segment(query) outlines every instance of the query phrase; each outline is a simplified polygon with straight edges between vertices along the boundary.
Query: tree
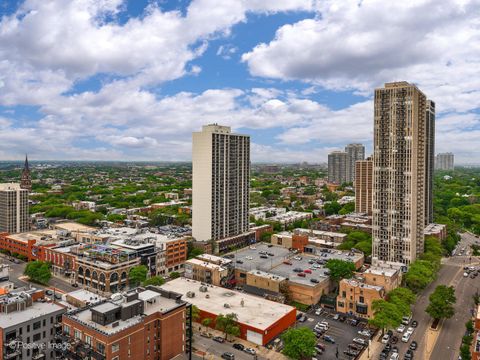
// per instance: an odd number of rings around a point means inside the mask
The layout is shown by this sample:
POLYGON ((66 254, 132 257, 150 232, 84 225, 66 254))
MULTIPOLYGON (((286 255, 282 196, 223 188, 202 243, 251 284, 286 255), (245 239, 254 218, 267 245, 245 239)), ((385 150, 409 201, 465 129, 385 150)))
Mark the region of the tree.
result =
POLYGON ((163 277, 159 276, 153 276, 143 281, 142 285, 145 286, 151 285, 156 286, 160 286, 164 284, 165 283, 165 279, 163 277))
POLYGON ((181 276, 182 275, 178 272, 174 272, 176 271, 172 272, 171 272, 169 276, 169 278, 174 279, 175 279, 181 276))
POLYGON ((203 326, 208 327, 210 326, 213 320, 212 318, 206 317, 208 318, 204 318, 201 322, 203 326))
POLYGON ((337 259, 331 259, 327 261, 325 266, 330 272, 330 277, 333 281, 338 282, 342 279, 346 278, 350 278, 353 276, 353 272, 356 270, 354 262, 337 259))
POLYGON ((239 336, 240 334, 240 329, 237 323, 238 319, 238 315, 234 313, 230 313, 225 315, 221 314, 217 316, 215 321, 216 325, 216 329, 221 331, 225 333, 225 338, 226 340, 228 335, 239 336))
POLYGON ((191 311, 192 315, 192 319, 193 321, 197 321, 200 317, 200 311, 198 307, 194 305, 192 305, 191 311))
POLYGON ((51 273, 49 264, 47 262, 39 261, 35 261, 28 263, 23 273, 28 276, 31 281, 46 285, 49 281, 52 275, 51 273))
POLYGON ((324 206, 324 208, 325 214, 328 215, 338 214, 342 206, 336 201, 331 201, 333 202, 327 203, 324 206))
POLYGON ((455 312, 453 305, 456 303, 455 291, 452 286, 448 287, 444 285, 438 285, 435 290, 429 297, 430 302, 425 311, 433 318, 437 320, 444 318, 449 318, 453 316, 455 312))
POLYGON ((317 340, 315 335, 312 330, 306 327, 302 327, 298 328, 292 328, 286 331, 281 337, 284 343, 284 348, 282 353, 288 357, 294 359, 301 359, 308 358, 312 357, 315 353, 315 348, 317 340))
POLYGON ((147 277, 148 270, 146 266, 144 265, 140 265, 130 269, 129 276, 129 282, 131 286, 137 286, 142 283, 146 281, 147 277))
POLYGON ((377 327, 382 329, 382 336, 386 329, 393 328, 399 326, 402 320, 403 315, 396 305, 385 300, 380 299, 372 301, 372 308, 374 316, 369 320, 369 324, 377 327))
POLYGON ((415 295, 410 289, 402 287, 398 287, 390 292, 388 295, 388 302, 389 302, 397 306, 397 309, 401 312, 403 316, 407 316, 412 312, 410 307, 415 301, 415 295))

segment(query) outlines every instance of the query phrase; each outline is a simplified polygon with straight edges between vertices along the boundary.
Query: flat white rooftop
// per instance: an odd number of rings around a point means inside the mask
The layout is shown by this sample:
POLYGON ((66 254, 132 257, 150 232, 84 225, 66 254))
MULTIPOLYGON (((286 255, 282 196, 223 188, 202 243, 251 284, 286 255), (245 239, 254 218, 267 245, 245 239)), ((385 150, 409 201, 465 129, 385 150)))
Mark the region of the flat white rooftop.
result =
POLYGON ((201 310, 217 315, 219 314, 236 313, 240 323, 251 326, 259 330, 265 330, 289 313, 296 310, 294 307, 267 300, 247 294, 211 285, 207 285, 208 292, 200 292, 199 290, 201 283, 197 281, 183 278, 179 278, 168 282, 161 286, 165 290, 171 291, 182 294, 182 300, 186 301, 196 306, 201 310), (195 296, 191 298, 185 295, 190 291, 194 292, 195 296), (226 303, 230 307, 224 307, 226 303), (209 298, 205 297, 208 293, 209 298))
POLYGON ((185 262, 187 265, 187 263, 201 266, 205 268, 212 269, 216 269, 220 271, 225 270, 225 268, 220 265, 215 264, 205 261, 197 259, 193 258, 195 259, 190 259, 185 262))
POLYGON ((93 303, 105 300, 106 298, 103 297, 99 295, 84 289, 80 289, 65 294, 71 297, 84 302, 88 301, 93 303))
POLYGON ((28 307, 24 310, 20 311, 14 311, 10 313, 0 313, 0 328, 6 329, 7 328, 19 324, 47 315, 51 314, 64 309, 64 308, 52 302, 47 302, 43 303, 39 302, 33 302, 32 306, 28 307))

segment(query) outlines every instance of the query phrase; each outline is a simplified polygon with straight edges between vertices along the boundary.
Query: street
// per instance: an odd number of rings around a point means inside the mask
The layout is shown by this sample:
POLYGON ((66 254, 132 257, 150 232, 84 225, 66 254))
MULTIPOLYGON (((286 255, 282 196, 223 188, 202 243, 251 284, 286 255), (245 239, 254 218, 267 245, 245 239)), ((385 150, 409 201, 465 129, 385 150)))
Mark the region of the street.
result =
POLYGON ((17 264, 8 260, 10 258, 2 254, 1 257, 3 263, 10 266, 9 280, 14 283, 16 287, 22 287, 31 285, 37 288, 53 288, 58 289, 62 292, 70 292, 79 289, 71 286, 68 281, 56 278, 52 276, 47 287, 39 284, 33 283, 20 279, 23 275, 27 263, 22 261, 17 264))
MULTIPOLYGON (((417 298, 412 314, 412 319, 417 321, 418 325, 408 343, 401 342, 401 335, 394 330, 395 335, 399 338, 399 342, 395 345, 399 348, 400 358, 402 358, 407 350, 410 343, 415 340, 418 344, 418 348, 415 352, 416 357, 422 359, 428 359, 457 360, 462 337, 465 332, 465 324, 472 316, 471 311, 473 304, 472 296, 480 288, 480 280, 477 278, 463 277, 463 267, 472 265, 476 266, 480 265, 478 258, 473 257, 469 256, 454 256, 442 259, 442 266, 437 275, 436 280, 427 286, 417 298), (425 311, 429 303, 429 297, 436 287, 441 284, 454 286, 457 300, 454 317, 443 322, 431 354, 427 354, 426 334, 432 319, 425 311)), ((476 237, 468 233, 464 233, 457 247, 459 249, 464 248, 469 249, 469 244, 477 242, 476 237)), ((378 350, 371 358, 378 358, 379 352, 383 349, 383 345, 378 350)))

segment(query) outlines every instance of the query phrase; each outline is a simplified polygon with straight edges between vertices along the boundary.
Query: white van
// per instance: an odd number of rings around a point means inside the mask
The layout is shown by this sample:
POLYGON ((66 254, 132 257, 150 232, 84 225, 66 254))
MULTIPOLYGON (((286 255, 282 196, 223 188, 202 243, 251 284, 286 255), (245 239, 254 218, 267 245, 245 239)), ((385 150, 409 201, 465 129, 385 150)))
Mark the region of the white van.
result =
POLYGON ((406 344, 409 340, 412 333, 407 331, 408 332, 405 332, 401 339, 403 343, 404 341, 406 344))

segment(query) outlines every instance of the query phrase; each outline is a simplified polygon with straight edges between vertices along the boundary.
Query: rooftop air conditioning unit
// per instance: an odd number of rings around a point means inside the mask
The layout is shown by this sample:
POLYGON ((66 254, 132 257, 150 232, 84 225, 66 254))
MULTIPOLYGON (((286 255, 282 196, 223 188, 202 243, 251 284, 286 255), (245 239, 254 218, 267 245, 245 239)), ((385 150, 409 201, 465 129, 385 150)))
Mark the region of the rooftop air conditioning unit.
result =
POLYGON ((230 308, 230 304, 226 303, 224 303, 224 308, 230 308))

